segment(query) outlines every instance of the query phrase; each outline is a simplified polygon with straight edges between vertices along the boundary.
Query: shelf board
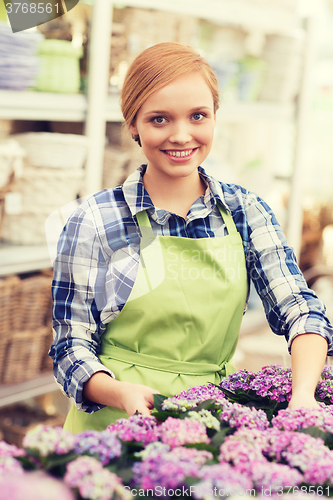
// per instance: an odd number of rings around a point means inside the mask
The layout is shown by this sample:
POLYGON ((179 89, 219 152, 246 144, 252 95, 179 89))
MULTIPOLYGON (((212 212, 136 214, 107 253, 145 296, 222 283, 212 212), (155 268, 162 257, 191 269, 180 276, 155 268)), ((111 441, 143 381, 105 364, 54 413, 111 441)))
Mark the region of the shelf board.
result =
POLYGON ((52 267, 51 259, 50 258, 48 248, 46 245, 27 246, 23 245, 12 245, 2 244, 0 247, 0 276, 29 272, 38 271, 42 269, 47 269, 52 267))
POLYGON ((0 384, 0 407, 4 407, 10 405, 18 403, 25 400, 59 390, 59 388, 56 383, 52 372, 45 372, 38 377, 30 380, 15 384, 0 384))
POLYGON ((220 108, 217 112, 217 120, 223 122, 242 122, 260 120, 293 120, 295 111, 293 104, 273 102, 257 101, 253 102, 243 102, 225 103, 221 102, 220 108))
MULTIPOLYGON (((54 94, 30 91, 14 91, 0 90, 0 118, 8 119, 29 120, 80 121, 85 121, 87 109, 87 104, 85 96, 81 94, 54 94)), ((255 119, 292 119, 293 107, 291 104, 283 104, 271 102, 258 101, 256 102, 246 102, 222 103, 218 115, 218 119, 225 122, 247 121, 255 119)), ((121 113, 118 94, 109 94, 106 101, 105 116, 106 121, 111 122, 122 122, 123 118, 121 113)))
POLYGON ((268 6, 261 4, 251 3, 247 0, 206 0, 203 5, 202 0, 170 0, 164 2, 153 0, 118 0, 112 2, 115 7, 124 6, 158 10, 188 16, 200 18, 220 25, 227 24, 237 25, 249 30, 260 30, 265 33, 280 34, 289 34, 299 27, 299 19, 296 13, 280 7, 268 6))
POLYGON ((0 90, 0 119, 37 120, 70 121, 76 122, 85 120, 87 109, 87 102, 84 94, 63 94, 32 91, 33 90, 22 91, 0 90))

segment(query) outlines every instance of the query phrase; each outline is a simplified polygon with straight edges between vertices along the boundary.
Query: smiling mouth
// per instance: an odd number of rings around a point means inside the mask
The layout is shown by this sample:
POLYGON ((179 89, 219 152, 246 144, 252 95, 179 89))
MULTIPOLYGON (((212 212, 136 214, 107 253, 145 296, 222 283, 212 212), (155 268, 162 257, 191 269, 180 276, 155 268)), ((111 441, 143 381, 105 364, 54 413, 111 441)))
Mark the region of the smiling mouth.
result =
POLYGON ((192 148, 194 149, 182 150, 163 150, 163 152, 170 156, 178 158, 184 158, 189 156, 198 148, 192 148))

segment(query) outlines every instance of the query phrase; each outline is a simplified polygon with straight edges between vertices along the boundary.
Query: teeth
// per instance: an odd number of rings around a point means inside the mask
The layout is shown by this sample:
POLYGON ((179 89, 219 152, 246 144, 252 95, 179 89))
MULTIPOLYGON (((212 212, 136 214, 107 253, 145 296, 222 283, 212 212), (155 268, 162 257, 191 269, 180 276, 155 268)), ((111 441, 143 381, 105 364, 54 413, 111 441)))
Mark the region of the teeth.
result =
POLYGON ((168 154, 172 156, 179 157, 183 157, 188 156, 192 153, 193 149, 192 150, 182 151, 167 151, 167 155, 168 154))

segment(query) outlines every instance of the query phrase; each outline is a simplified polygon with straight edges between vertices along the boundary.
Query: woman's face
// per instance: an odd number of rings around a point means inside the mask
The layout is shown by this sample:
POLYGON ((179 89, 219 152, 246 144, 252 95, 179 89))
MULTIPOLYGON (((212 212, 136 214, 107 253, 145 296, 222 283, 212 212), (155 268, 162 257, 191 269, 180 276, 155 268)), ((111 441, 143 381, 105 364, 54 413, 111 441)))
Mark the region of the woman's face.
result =
POLYGON ((215 116, 212 92, 200 72, 194 72, 177 78, 169 84, 150 95, 138 111, 135 125, 130 127, 131 133, 140 136, 143 151, 148 161, 147 172, 158 174, 163 177, 185 177, 193 173, 208 155, 212 145, 215 125, 215 116))

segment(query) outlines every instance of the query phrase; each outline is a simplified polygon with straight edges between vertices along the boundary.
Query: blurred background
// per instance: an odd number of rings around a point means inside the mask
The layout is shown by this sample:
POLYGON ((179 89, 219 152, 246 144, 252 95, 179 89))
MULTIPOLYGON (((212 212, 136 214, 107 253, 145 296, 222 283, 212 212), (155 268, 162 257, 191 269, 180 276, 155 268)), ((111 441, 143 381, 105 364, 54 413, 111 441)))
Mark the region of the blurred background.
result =
MULTIPOLYGON (((131 61, 144 49, 159 42, 174 41, 193 46, 209 61, 217 75, 222 96, 213 149, 203 166, 219 180, 240 184, 262 196, 274 211, 288 238, 308 283, 326 304, 328 317, 333 317, 333 0, 189 0, 161 2, 157 0, 82 0, 64 15, 37 27, 12 34, 3 5, 0 1, 0 332, 0 432, 7 441, 19 444, 27 429, 38 422, 61 425, 69 404, 55 385, 47 353, 52 341, 50 288, 56 241, 63 225, 81 198, 101 189, 115 187, 145 160, 140 149, 124 129, 118 101, 124 76, 131 61)), ((255 371, 270 363, 290 364, 285 339, 272 334, 267 325, 260 300, 252 289, 248 311, 245 315, 235 359, 237 367, 255 371)))

